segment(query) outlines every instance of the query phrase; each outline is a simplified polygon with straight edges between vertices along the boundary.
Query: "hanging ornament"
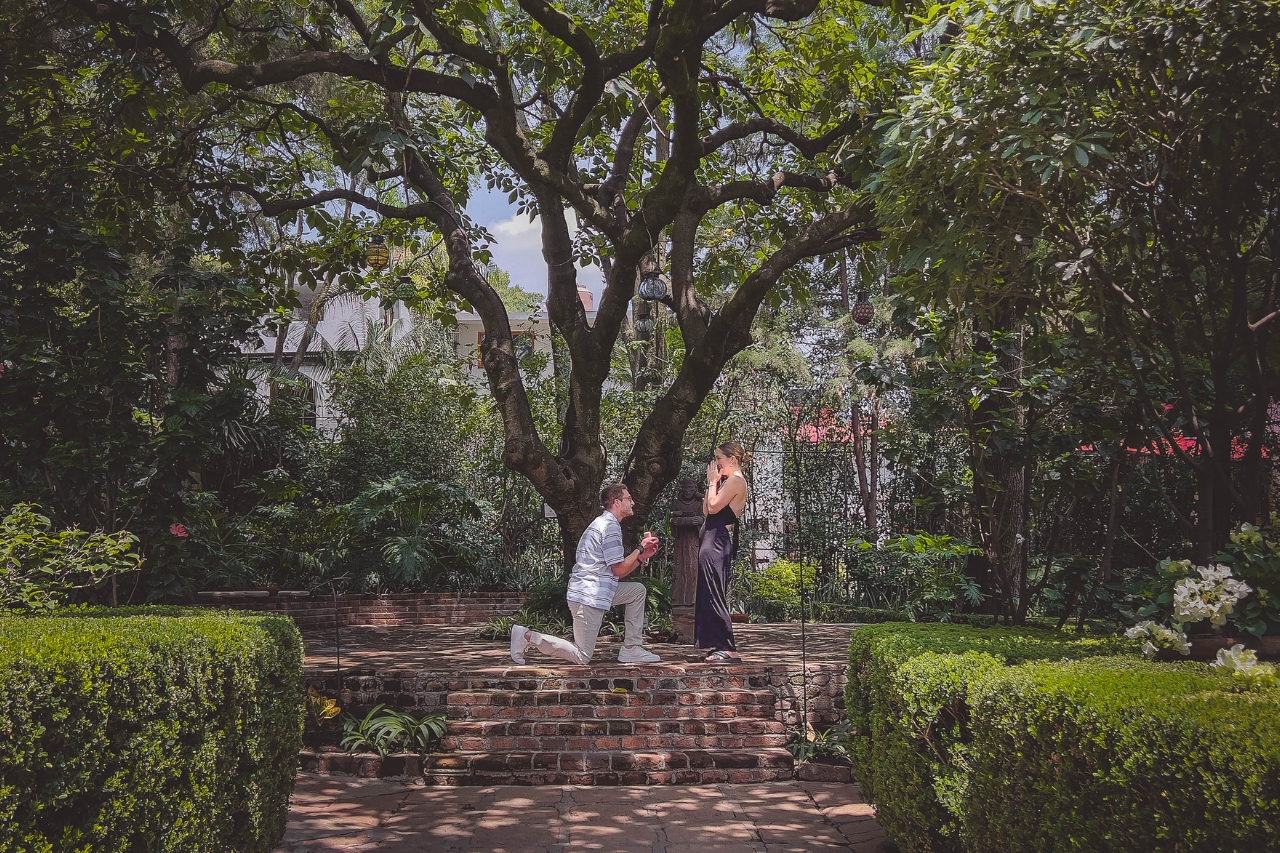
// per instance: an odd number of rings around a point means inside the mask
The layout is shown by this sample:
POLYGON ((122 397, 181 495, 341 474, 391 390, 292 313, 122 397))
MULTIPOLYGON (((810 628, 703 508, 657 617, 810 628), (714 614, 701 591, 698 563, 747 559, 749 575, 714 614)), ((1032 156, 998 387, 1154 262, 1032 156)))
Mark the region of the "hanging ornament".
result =
POLYGON ((365 251, 365 265, 376 271, 383 269, 389 261, 390 253, 385 244, 385 238, 381 235, 374 235, 365 251))
POLYGON ((857 294, 857 300, 851 311, 852 319, 861 325, 866 325, 870 323, 874 320, 875 312, 874 307, 870 300, 868 292, 862 291, 857 294))
POLYGON ((413 281, 409 276, 405 275, 400 277, 395 294, 396 299, 402 301, 413 300, 417 295, 417 288, 413 281))
POLYGON ((648 273, 642 279, 639 286, 639 295, 642 300, 657 301, 667 298, 668 290, 665 277, 657 273, 648 273))

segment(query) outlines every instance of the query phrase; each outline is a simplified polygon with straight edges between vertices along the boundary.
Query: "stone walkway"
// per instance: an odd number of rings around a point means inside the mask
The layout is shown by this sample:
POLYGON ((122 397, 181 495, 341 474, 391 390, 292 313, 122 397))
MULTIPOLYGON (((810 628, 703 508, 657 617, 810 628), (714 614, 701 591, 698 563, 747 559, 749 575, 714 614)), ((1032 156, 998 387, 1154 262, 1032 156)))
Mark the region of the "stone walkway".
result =
MULTIPOLYGON (((395 670, 406 671, 500 672, 512 667, 507 640, 479 639, 477 626, 432 626, 402 627, 348 626, 341 628, 341 665, 346 673, 395 670)), ((788 665, 799 668, 802 656, 800 623, 736 624, 733 630, 744 664, 788 665)), ((847 624, 807 624, 804 630, 806 643, 803 653, 809 664, 830 663, 847 666, 850 633, 854 626, 847 624)), ((311 629, 303 632, 306 648, 305 667, 309 676, 333 672, 338 663, 333 629, 311 629)), ((723 665, 702 664, 707 651, 677 643, 648 643, 648 647, 661 656, 665 667, 676 666, 682 671, 723 670, 723 665)), ((602 633, 596 649, 595 667, 614 664, 619 650, 619 639, 602 633)), ((566 669, 567 664, 532 651, 529 655, 529 666, 557 671, 566 669)))
POLYGON ((874 820, 874 809, 861 801, 855 784, 792 782, 740 785, 619 787, 518 786, 443 788, 393 782, 300 774, 295 788, 286 836, 276 853, 329 853, 333 851, 393 851, 397 853, 561 853, 590 850, 648 853, 778 853, 789 851, 850 851, 854 853, 889 853, 893 849, 874 820))

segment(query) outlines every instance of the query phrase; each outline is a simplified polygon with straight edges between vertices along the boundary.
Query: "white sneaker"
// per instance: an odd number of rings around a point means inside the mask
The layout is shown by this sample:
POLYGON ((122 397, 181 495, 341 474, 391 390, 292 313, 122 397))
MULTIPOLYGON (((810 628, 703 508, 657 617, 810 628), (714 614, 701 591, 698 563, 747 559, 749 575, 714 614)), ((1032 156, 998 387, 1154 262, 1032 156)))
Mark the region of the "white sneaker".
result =
POLYGON ((527 629, 523 626, 519 625, 513 625, 510 636, 510 655, 513 661, 520 666, 526 663, 524 653, 532 644, 526 638, 527 629))
POLYGON ((659 656, 648 651, 641 646, 638 645, 633 647, 623 646, 619 653, 618 660, 621 663, 655 663, 661 660, 659 656))

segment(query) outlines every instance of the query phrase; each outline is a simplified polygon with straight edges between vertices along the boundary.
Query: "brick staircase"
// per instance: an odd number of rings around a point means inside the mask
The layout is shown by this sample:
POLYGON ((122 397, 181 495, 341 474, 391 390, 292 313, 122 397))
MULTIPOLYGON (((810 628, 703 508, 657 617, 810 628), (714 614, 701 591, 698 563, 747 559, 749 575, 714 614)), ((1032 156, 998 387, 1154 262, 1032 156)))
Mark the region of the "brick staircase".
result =
POLYGON ((688 784, 768 781, 792 778, 793 758, 785 748, 790 730, 805 723, 821 731, 842 720, 849 626, 810 626, 808 659, 799 652, 795 626, 784 625, 742 626, 742 643, 754 658, 735 665, 705 663, 699 650, 677 644, 656 644, 663 661, 652 665, 617 665, 617 639, 602 636, 597 652, 600 662, 590 667, 571 667, 540 655, 527 666, 510 666, 505 643, 479 638, 474 627, 363 628, 344 633, 341 679, 329 631, 309 635, 304 682, 327 696, 337 697, 346 714, 359 718, 378 704, 419 715, 433 711, 446 715, 449 730, 434 755, 347 754, 339 748, 340 720, 332 720, 324 732, 309 731, 301 768, 310 772, 420 778, 433 785, 553 784, 688 784))
MULTIPOLYGON (((347 755, 331 744, 302 751, 302 767, 309 772, 420 776, 431 785, 558 784, 700 784, 773 781, 792 778, 794 761, 787 749, 788 726, 799 723, 800 707, 795 689, 799 675, 784 666, 751 665, 731 667, 697 664, 682 666, 564 668, 554 674, 532 668, 512 668, 501 672, 370 676, 349 679, 348 703, 353 711, 378 703, 446 713, 449 728, 438 752, 424 756, 347 755)), ((820 666, 810 670, 809 721, 830 725, 839 715, 840 672, 820 666)), ((308 679, 320 689, 336 687, 329 679, 308 679)))
POLYGON ((775 718, 777 696, 760 677, 721 673, 637 675, 634 671, 597 669, 586 677, 527 678, 519 675, 471 680, 467 688, 449 693, 445 710, 451 724, 440 753, 429 756, 423 769, 427 782, 440 785, 543 784, 684 784, 767 781, 791 777, 793 760, 786 748, 787 727, 775 718))

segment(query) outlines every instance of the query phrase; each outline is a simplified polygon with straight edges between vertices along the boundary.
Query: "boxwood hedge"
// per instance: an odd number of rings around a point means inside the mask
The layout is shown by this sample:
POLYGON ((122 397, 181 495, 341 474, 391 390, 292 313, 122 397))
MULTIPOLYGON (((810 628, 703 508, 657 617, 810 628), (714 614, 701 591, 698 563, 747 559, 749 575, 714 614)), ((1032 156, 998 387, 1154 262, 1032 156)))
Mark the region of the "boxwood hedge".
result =
POLYGON ((170 608, 158 611, 140 609, 46 617, 0 616, 0 851, 181 851, 185 853, 270 851, 283 835, 302 734, 301 640, 291 619, 269 614, 187 612, 170 608))
POLYGON ((1084 638, 1033 629, 980 629, 935 625, 886 625, 858 629, 853 635, 847 705, 854 728, 858 778, 887 832, 903 851, 1280 851, 1280 691, 1240 694, 1231 680, 1198 663, 1151 664, 1129 653, 1134 646, 1118 638, 1084 638))

